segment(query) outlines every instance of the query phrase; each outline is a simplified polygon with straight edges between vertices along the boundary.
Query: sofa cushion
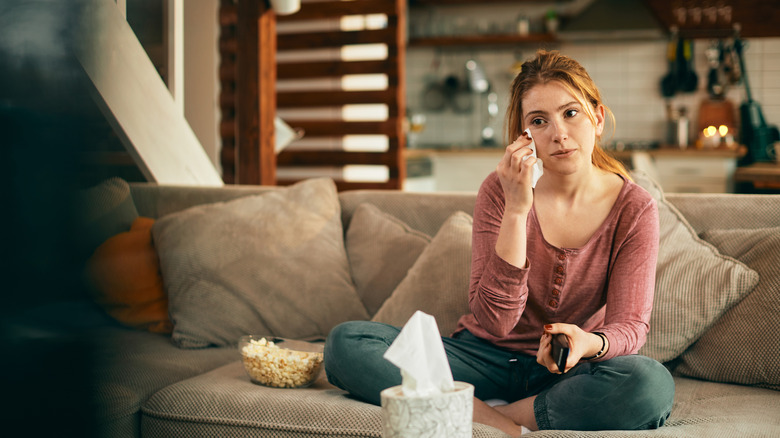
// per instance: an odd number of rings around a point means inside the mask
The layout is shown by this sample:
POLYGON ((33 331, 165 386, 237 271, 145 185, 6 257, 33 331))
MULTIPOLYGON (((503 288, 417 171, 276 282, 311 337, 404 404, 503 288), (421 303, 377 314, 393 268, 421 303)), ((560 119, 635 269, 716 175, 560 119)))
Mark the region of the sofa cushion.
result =
POLYGON ((346 236, 346 248, 353 280, 358 294, 370 315, 374 315, 383 303, 406 275, 408 271, 431 240, 430 236, 412 229, 402 221, 381 211, 373 204, 363 203, 354 211, 346 236))
POLYGON ((100 245, 87 262, 86 269, 92 297, 99 306, 114 319, 127 326, 156 333, 171 333, 172 326, 168 313, 168 302, 160 272, 159 260, 152 241, 151 229, 155 221, 151 218, 137 217, 129 231, 122 232, 110 238, 100 245))
POLYGON ((461 316, 469 312, 468 295, 471 258, 471 243, 472 217, 464 212, 456 212, 444 224, 416 261, 406 276, 371 320, 402 327, 417 310, 433 315, 443 336, 448 336, 453 333, 461 316))
POLYGON ((728 311, 688 350, 682 356, 682 361, 675 371, 683 375, 709 380, 754 385, 780 390, 780 227, 751 230, 712 230, 701 236, 711 242, 724 253, 739 259, 758 272, 760 276, 760 282, 750 294, 728 311))
POLYGON ((77 193, 74 200, 76 230, 83 246, 83 252, 88 256, 102 243, 112 236, 128 230, 138 215, 130 190, 129 184, 121 178, 113 177, 94 186, 77 193))
MULTIPOLYGON (((144 437, 198 436, 229 437, 274 437, 278 438, 307 437, 382 437, 382 412, 380 407, 368 404, 347 396, 345 392, 329 384, 323 372, 310 387, 293 389, 271 388, 251 383, 240 361, 229 364, 205 374, 170 386, 156 393, 143 406, 142 432, 144 437)), ((479 438, 503 438, 507 436, 492 427, 474 423, 473 436, 479 438)))
POLYGON ((147 332, 118 327, 108 327, 89 331, 92 358, 94 357, 92 387, 94 417, 98 424, 97 437, 140 437, 141 406, 151 395, 171 384, 199 375, 233 361, 239 356, 235 348, 213 348, 193 350, 181 349, 172 344, 169 337, 147 332))
POLYGON ((164 283, 169 295, 169 311, 174 324, 173 341, 182 348, 235 345, 241 335, 254 334, 298 338, 326 335, 333 326, 348 320, 369 319, 352 283, 344 243, 339 202, 333 180, 321 178, 306 181, 260 195, 194 207, 160 218, 153 227, 154 242, 159 254, 164 283))
MULTIPOLYGON (((382 437, 382 411, 380 407, 358 401, 327 382, 324 372, 310 387, 297 389, 268 388, 251 383, 241 363, 237 361, 196 377, 171 385, 154 394, 143 406, 142 436, 147 438, 190 437, 264 437, 287 438, 322 437, 382 437)), ((675 400, 671 416, 663 428, 652 430, 627 432, 634 438, 682 437, 695 438, 704 436, 725 437, 738 436, 743 437, 776 436, 780 431, 780 400, 773 391, 676 377, 675 400)), ((548 430, 532 433, 535 438, 581 438, 626 437, 627 431, 578 431, 548 430)), ((474 438, 507 438, 504 432, 475 422, 472 430, 474 438)))
POLYGON ((677 357, 698 339, 723 313, 749 293, 758 282, 758 274, 739 261, 720 254, 714 246, 700 239, 677 209, 666 201, 659 185, 643 173, 637 171, 634 175, 637 183, 648 191, 658 203, 660 226, 660 243, 656 274, 654 303, 647 340, 639 353, 665 363, 677 357))

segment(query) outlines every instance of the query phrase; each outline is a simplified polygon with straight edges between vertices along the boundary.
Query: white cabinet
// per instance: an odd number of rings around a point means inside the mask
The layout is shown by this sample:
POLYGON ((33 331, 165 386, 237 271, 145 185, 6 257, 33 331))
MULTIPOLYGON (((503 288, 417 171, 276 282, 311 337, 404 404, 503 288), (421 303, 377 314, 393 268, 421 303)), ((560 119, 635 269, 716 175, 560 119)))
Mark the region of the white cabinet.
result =
POLYGON ((464 192, 476 192, 486 177, 495 170, 504 152, 504 148, 483 149, 445 150, 438 151, 434 150, 418 151, 413 152, 416 156, 425 155, 430 161, 431 165, 430 174, 424 177, 408 178, 404 188, 407 191, 464 192))
POLYGON ((631 153, 631 159, 634 169, 643 170, 659 182, 665 192, 674 193, 728 193, 734 191, 734 175, 737 165, 738 152, 729 150, 668 150, 661 149, 649 151, 635 151, 631 153))
POLYGON ((665 192, 716 193, 723 193, 734 192, 733 176, 736 169, 736 159, 724 157, 677 157, 659 156, 654 159, 659 181, 665 192))

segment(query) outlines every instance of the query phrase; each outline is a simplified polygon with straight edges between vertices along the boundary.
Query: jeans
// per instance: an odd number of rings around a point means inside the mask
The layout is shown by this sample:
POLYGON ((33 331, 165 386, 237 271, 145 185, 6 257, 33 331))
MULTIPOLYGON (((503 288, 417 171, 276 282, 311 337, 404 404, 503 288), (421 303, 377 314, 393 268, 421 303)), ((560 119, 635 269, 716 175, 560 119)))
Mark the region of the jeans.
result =
MULTIPOLYGON (((671 411, 674 394, 674 382, 668 370, 655 360, 639 355, 622 356, 600 362, 585 362, 579 364, 563 375, 553 374, 536 362, 536 357, 499 348, 464 331, 451 338, 442 338, 454 380, 471 383, 475 388, 475 397, 481 400, 500 399, 510 402, 537 395, 534 405, 536 421, 540 429, 578 430, 632 430, 657 428, 663 425, 671 411)), ((380 323, 361 321, 342 323, 332 330, 325 345, 324 364, 329 382, 362 400, 376 405, 380 405, 380 392, 384 389, 401 384, 400 370, 382 356, 400 332, 400 328, 380 323)))

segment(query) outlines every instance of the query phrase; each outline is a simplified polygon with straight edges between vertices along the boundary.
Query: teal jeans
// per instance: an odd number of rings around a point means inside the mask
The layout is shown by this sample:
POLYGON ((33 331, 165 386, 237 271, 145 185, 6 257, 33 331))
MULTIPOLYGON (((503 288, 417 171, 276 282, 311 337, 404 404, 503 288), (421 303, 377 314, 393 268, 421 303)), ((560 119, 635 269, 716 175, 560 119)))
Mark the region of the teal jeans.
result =
MULTIPOLYGON (((601 362, 584 362, 562 375, 553 374, 537 363, 535 357, 502 349, 465 331, 457 334, 454 338, 442 338, 454 380, 471 383, 475 388, 475 397, 481 400, 500 399, 510 402, 537 395, 534 405, 536 421, 540 429, 576 430, 633 430, 657 428, 663 425, 671 411, 674 394, 674 382, 668 370, 655 360, 639 355, 620 356, 601 362)), ((382 356, 400 332, 400 328, 380 323, 361 321, 342 323, 332 330, 325 344, 324 363, 329 382, 362 400, 376 405, 380 405, 380 392, 389 387, 401 384, 400 370, 382 356)))

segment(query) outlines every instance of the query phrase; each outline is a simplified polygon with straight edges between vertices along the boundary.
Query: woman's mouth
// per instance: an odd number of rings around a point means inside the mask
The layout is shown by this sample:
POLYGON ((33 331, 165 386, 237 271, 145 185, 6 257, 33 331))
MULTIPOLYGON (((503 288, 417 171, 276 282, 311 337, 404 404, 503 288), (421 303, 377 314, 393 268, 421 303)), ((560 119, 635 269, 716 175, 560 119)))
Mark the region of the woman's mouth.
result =
POLYGON ((552 157, 561 158, 565 158, 570 156, 577 150, 575 149, 562 149, 564 150, 559 150, 552 153, 551 155, 552 157))

